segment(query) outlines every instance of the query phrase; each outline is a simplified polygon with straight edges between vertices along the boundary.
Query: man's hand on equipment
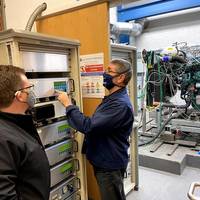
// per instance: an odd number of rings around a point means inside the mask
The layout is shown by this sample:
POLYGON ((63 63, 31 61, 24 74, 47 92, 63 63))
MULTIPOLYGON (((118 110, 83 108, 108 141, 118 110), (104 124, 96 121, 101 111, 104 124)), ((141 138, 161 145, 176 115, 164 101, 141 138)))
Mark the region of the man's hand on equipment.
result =
POLYGON ((55 93, 57 96, 59 101, 66 107, 70 105, 72 105, 71 99, 69 95, 65 92, 57 90, 56 89, 55 93))

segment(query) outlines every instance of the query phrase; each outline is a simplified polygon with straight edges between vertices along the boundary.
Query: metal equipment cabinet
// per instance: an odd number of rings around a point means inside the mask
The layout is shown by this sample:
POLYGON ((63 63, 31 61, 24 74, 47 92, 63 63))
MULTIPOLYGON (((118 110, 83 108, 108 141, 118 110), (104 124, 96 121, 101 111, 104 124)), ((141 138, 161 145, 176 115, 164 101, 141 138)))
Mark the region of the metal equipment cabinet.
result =
MULTIPOLYGON (((134 108, 134 114, 136 117, 137 113, 137 71, 136 56, 137 50, 136 52, 136 47, 128 45, 116 44, 111 44, 111 58, 113 59, 117 58, 117 59, 121 58, 126 60, 132 64, 132 68, 133 74, 132 78, 128 86, 128 91, 132 104, 134 108)), ((130 145, 129 152, 130 160, 128 164, 127 171, 127 178, 126 176, 124 180, 124 184, 125 194, 126 194, 132 190, 132 189, 137 190, 138 190, 139 179, 138 176, 138 150, 137 127, 135 123, 134 122, 133 130, 130 139, 130 145)))
POLYGON ((33 112, 36 125, 42 142, 43 142, 51 168, 51 187, 50 200, 73 200, 78 199, 87 200, 87 190, 86 175, 85 158, 81 153, 81 149, 83 138, 83 134, 77 134, 68 124, 65 115, 65 108, 57 101, 55 94, 55 90, 62 90, 70 93, 72 97, 75 101, 77 106, 82 110, 82 101, 80 89, 79 55, 79 43, 78 41, 44 35, 44 34, 22 31, 16 31, 11 29, 0 33, 0 64, 9 64, 25 68, 27 76, 35 86, 35 91, 37 99, 37 103, 34 109, 37 113, 33 112))

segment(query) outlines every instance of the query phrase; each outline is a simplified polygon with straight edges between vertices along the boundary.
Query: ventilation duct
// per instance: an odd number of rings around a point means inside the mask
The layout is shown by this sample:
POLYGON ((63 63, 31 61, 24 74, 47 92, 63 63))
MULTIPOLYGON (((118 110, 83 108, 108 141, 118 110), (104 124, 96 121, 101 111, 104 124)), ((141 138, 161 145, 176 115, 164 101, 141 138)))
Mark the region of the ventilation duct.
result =
POLYGON ((46 11, 47 5, 48 4, 44 3, 40 5, 39 5, 34 11, 31 15, 27 23, 25 30, 27 31, 31 31, 33 25, 38 16, 40 16, 45 9, 46 11))
POLYGON ((112 34, 111 38, 114 38, 118 40, 120 34, 122 34, 132 36, 139 36, 146 27, 147 27, 148 23, 147 19, 140 19, 142 20, 137 20, 133 22, 115 22, 117 23, 110 24, 111 36, 112 34))

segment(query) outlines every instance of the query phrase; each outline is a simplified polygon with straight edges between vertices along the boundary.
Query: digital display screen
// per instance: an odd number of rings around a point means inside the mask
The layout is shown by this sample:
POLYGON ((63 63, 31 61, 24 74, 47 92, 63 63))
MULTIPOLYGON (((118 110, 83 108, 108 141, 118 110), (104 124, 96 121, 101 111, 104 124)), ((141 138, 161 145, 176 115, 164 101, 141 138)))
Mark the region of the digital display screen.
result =
POLYGON ((58 127, 58 133, 62 133, 68 131, 66 130, 70 128, 71 127, 67 124, 65 124, 58 127))
POLYGON ((64 173, 68 170, 73 167, 73 164, 71 163, 67 163, 65 164, 60 168, 60 172, 63 173, 64 173))
POLYGON ((66 81, 60 81, 58 82, 54 82, 54 90, 57 90, 67 92, 67 86, 66 81))
POLYGON ((68 143, 63 145, 58 148, 59 152, 61 153, 71 148, 72 148, 72 142, 70 142, 68 143))

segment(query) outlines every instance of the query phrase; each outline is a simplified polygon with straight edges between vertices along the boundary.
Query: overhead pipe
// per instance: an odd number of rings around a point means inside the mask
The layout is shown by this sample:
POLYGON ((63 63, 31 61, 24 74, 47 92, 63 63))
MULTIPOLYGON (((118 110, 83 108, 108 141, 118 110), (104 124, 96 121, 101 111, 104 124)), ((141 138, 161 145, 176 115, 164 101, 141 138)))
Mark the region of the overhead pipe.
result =
POLYGON ((45 2, 43 3, 37 7, 31 15, 27 23, 25 30, 27 31, 31 31, 32 28, 34 23, 38 16, 40 16, 45 9, 46 11, 47 5, 45 2))
POLYGON ((140 19, 142 20, 137 20, 133 22, 116 22, 112 24, 111 25, 111 34, 118 35, 123 34, 133 36, 137 36, 141 34, 143 30, 146 26, 147 24, 147 20, 145 19, 140 19))
POLYGON ((135 37, 140 35, 147 26, 148 24, 148 22, 146 18, 144 19, 137 20, 130 22, 118 22, 112 23, 110 24, 111 36, 112 39, 115 38, 114 40, 118 42, 119 38, 119 35, 122 34, 131 36, 135 37))

